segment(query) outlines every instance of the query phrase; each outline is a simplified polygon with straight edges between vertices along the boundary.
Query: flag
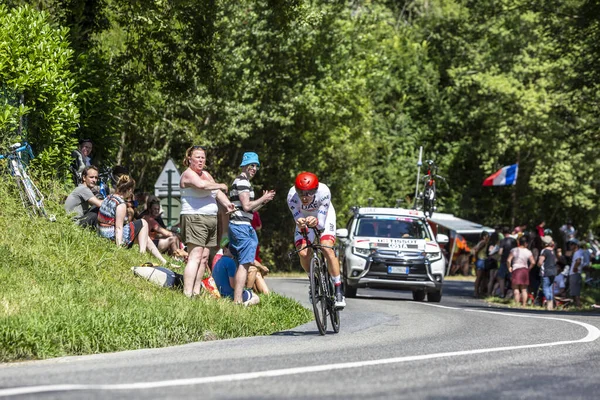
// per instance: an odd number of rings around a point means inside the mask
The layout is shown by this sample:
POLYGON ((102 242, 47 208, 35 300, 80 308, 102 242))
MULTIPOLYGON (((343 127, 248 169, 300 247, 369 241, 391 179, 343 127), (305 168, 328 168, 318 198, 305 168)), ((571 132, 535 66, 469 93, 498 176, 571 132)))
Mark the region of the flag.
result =
POLYGON ((516 183, 518 172, 518 164, 513 164, 502 168, 484 180, 483 186, 498 186, 515 185, 516 183))

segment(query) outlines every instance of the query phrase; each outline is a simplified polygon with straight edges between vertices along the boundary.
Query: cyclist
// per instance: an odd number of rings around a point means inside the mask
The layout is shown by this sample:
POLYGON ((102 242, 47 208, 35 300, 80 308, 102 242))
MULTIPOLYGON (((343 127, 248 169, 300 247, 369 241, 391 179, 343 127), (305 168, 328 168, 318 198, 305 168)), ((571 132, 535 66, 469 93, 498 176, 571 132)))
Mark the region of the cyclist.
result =
MULTIPOLYGON (((329 272, 334 281, 335 289, 335 306, 340 309, 346 306, 345 299, 342 293, 339 262, 332 247, 335 241, 336 221, 335 209, 331 203, 331 194, 329 189, 325 184, 320 183, 316 175, 309 172, 302 172, 295 178, 295 184, 289 191, 287 198, 288 206, 297 225, 295 232, 294 242, 297 249, 304 247, 306 242, 301 232, 308 227, 316 227, 321 233, 321 245, 326 246, 322 249, 329 268, 329 272)), ((308 273, 310 268, 310 255, 307 248, 299 253, 302 268, 308 273)), ((308 241, 314 240, 314 230, 308 230, 308 241)))

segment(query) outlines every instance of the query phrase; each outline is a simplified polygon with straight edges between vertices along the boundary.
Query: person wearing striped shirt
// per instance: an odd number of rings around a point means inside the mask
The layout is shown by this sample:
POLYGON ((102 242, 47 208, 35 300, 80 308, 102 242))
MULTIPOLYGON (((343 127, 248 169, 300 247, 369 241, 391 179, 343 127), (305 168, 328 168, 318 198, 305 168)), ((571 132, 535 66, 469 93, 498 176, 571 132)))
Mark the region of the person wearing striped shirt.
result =
POLYGON ((274 198, 275 190, 265 190, 260 198, 255 199, 255 194, 250 181, 256 174, 260 166, 258 155, 253 152, 245 152, 240 166, 242 170, 232 183, 230 190, 230 199, 237 209, 230 215, 229 228, 230 251, 236 259, 239 266, 235 275, 234 303, 243 304, 242 294, 247 279, 248 269, 254 262, 258 240, 256 233, 251 224, 253 216, 253 212, 259 209, 274 198))

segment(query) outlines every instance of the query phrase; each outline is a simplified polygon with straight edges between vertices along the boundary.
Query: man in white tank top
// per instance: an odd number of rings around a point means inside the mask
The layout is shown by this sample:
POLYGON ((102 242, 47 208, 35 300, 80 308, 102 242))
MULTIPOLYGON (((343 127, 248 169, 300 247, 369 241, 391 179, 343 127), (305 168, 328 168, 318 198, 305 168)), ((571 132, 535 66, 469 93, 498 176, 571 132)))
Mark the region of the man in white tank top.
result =
POLYGON ((189 297, 199 295, 202 281, 208 261, 210 248, 217 246, 217 225, 218 201, 229 211, 233 211, 235 207, 229 200, 226 194, 227 185, 215 182, 213 178, 204 168, 206 164, 206 153, 204 148, 200 146, 194 146, 187 149, 183 164, 189 167, 181 175, 180 186, 182 190, 181 199, 181 229, 182 239, 188 248, 188 260, 184 273, 184 294, 189 297))
POLYGON ((248 269, 254 262, 258 243, 258 239, 255 231, 251 224, 254 212, 273 199, 275 194, 275 190, 266 190, 261 197, 255 200, 255 194, 250 181, 256 174, 260 166, 258 155, 253 152, 245 152, 240 166, 243 171, 237 176, 232 184, 230 192, 230 198, 237 210, 230 215, 229 230, 230 250, 236 259, 239 266, 236 272, 234 294, 234 303, 243 304, 242 296, 247 277, 248 269))

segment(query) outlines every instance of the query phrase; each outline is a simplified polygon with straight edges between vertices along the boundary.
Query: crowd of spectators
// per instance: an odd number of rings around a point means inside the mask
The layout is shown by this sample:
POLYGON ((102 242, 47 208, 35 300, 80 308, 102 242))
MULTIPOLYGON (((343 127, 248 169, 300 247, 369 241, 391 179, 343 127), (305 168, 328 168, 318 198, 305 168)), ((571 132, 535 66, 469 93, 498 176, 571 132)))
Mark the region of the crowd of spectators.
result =
POLYGON ((183 292, 188 298, 201 294, 203 278, 211 273, 222 296, 239 304, 252 305, 260 301, 256 293, 270 294, 264 278, 270 270, 260 262, 257 232, 262 226, 257 210, 273 199, 275 192, 271 190, 265 191, 261 197, 255 199, 254 191, 250 182, 259 170, 260 164, 257 153, 246 152, 240 165, 241 171, 232 183, 230 192, 226 183, 217 183, 206 169, 206 149, 200 146, 193 146, 187 149, 183 162, 187 169, 181 174, 181 211, 179 229, 171 229, 163 221, 160 199, 136 190, 136 183, 126 167, 117 166, 112 169, 110 194, 103 196, 98 189, 99 170, 91 163, 92 140, 84 139, 73 153, 72 173, 77 186, 65 200, 65 210, 72 215, 74 222, 83 227, 95 229, 100 236, 112 241, 118 246, 130 248, 138 243, 140 253, 150 252, 162 265, 172 268, 180 268, 176 263, 169 263, 161 253, 169 254, 174 260, 184 262, 183 283, 183 292), (212 270, 209 266, 209 258, 214 255, 212 270), (221 222, 227 220, 229 226, 222 226, 221 222))
POLYGON ((512 298, 518 305, 539 304, 552 311, 557 305, 572 304, 581 307, 581 292, 583 284, 582 273, 586 275, 586 281, 593 282, 597 281, 596 270, 591 266, 596 262, 600 263, 600 244, 591 234, 585 239, 579 238, 573 224, 569 221, 559 229, 559 244, 554 239, 553 232, 542 222, 533 229, 528 231, 525 226, 517 226, 512 231, 508 228, 496 229, 495 233, 482 232, 478 242, 469 252, 461 252, 451 267, 451 273, 461 273, 466 276, 474 268, 476 277, 474 288, 474 297, 493 296, 504 298, 512 298))

